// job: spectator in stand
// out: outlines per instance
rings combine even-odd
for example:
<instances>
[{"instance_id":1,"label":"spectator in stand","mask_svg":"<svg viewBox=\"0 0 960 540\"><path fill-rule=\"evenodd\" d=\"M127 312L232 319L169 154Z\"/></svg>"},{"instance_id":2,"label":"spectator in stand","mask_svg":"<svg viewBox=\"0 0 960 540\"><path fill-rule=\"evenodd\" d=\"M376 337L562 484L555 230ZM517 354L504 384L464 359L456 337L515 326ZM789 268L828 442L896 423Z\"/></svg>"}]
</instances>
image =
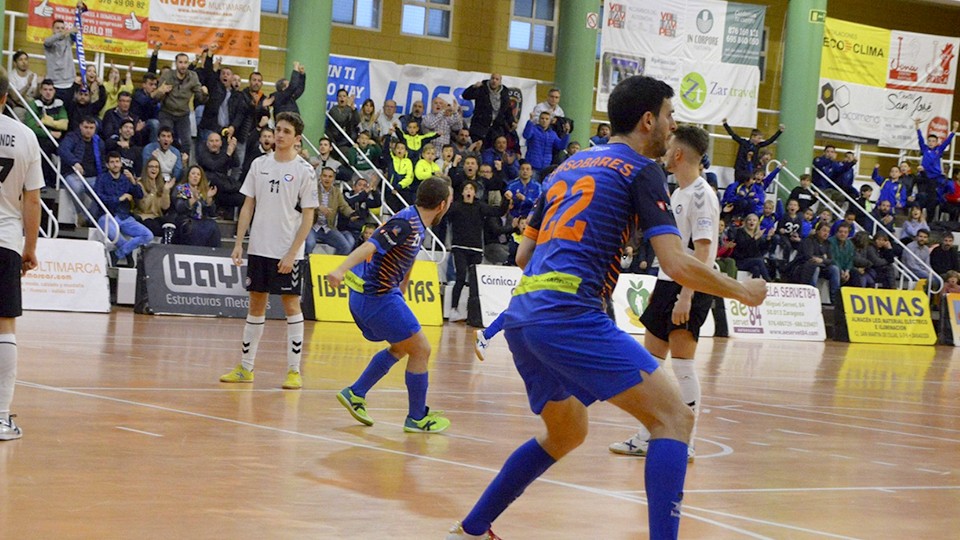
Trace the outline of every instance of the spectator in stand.
<instances>
[{"instance_id":1,"label":"spectator in stand","mask_svg":"<svg viewBox=\"0 0 960 540\"><path fill-rule=\"evenodd\" d=\"M362 104L359 111L360 117L358 128L358 133L365 131L369 132L372 139L379 139L379 128L378 119L379 115L376 110L374 100L367 98Z\"/></svg>"},{"instance_id":2,"label":"spectator in stand","mask_svg":"<svg viewBox=\"0 0 960 540\"><path fill-rule=\"evenodd\" d=\"M145 122L147 129L147 138L146 143L151 143L156 141L159 128L159 123L158 116L160 108L160 102L152 97L153 92L157 89L157 76L152 73L146 73L142 78L141 87L134 92L132 105L133 113L136 117Z\"/></svg>"},{"instance_id":3,"label":"spectator in stand","mask_svg":"<svg viewBox=\"0 0 960 540\"><path fill-rule=\"evenodd\" d=\"M762 231L759 226L759 219L757 215L751 213L746 216L743 224L736 232L734 238L734 249L732 257L736 262L738 270L750 272L753 277L760 277L770 282L770 276L763 256L767 251L767 246L775 231L772 227L766 235Z\"/></svg>"},{"instance_id":4,"label":"spectator in stand","mask_svg":"<svg viewBox=\"0 0 960 540\"><path fill-rule=\"evenodd\" d=\"M133 139L135 133L134 122L128 119L123 121L119 129L118 133L108 138L105 142L105 147L107 152L117 152L121 157L121 161L124 169L130 171L134 174L142 169L142 152L143 148L136 143Z\"/></svg>"},{"instance_id":5,"label":"spectator in stand","mask_svg":"<svg viewBox=\"0 0 960 540\"><path fill-rule=\"evenodd\" d=\"M945 231L939 244L933 247L930 252L930 265L937 274L942 276L949 271L960 271L960 260L958 260L958 251L954 244L954 235L949 231Z\"/></svg>"},{"instance_id":6,"label":"spectator in stand","mask_svg":"<svg viewBox=\"0 0 960 540\"><path fill-rule=\"evenodd\" d=\"M495 171L491 165L487 164L479 165L477 174L483 187L487 194L486 199L489 204L495 205L499 205L502 197L506 190L507 186L507 182L502 171ZM477 160L474 156L473 160Z\"/></svg>"},{"instance_id":7,"label":"spectator in stand","mask_svg":"<svg viewBox=\"0 0 960 540\"><path fill-rule=\"evenodd\" d=\"M801 238L805 238L814 232L815 218L816 218L815 213L812 207L803 212L803 218L801 222Z\"/></svg>"},{"instance_id":8,"label":"spectator in stand","mask_svg":"<svg viewBox=\"0 0 960 540\"><path fill-rule=\"evenodd\" d=\"M442 147L441 152L440 163L439 163L441 174L451 179L451 183L456 181L451 174L456 174L462 158L454 153L454 149L452 144L447 144ZM458 186L453 185L455 191ZM481 198L479 194L477 198Z\"/></svg>"},{"instance_id":9,"label":"spectator in stand","mask_svg":"<svg viewBox=\"0 0 960 540\"><path fill-rule=\"evenodd\" d=\"M308 255L312 253L317 244L324 244L333 248L336 255L348 255L352 250L356 240L351 235L340 232L337 227L338 219L340 215L353 221L359 221L359 217L346 201L340 187L334 185L336 177L335 171L329 168L323 168L320 174L318 194L319 204L315 222L305 240L305 253Z\"/></svg>"},{"instance_id":10,"label":"spectator in stand","mask_svg":"<svg viewBox=\"0 0 960 540\"><path fill-rule=\"evenodd\" d=\"M375 166L381 160L381 149L374 141L369 131L361 131L357 138L357 146L349 149L347 153L349 164L360 173L360 177L365 178L368 182L376 184L380 181Z\"/></svg>"},{"instance_id":11,"label":"spectator in stand","mask_svg":"<svg viewBox=\"0 0 960 540\"><path fill-rule=\"evenodd\" d=\"M315 162L315 168L319 170L326 167L333 169L335 173L341 168L341 162L333 156L333 145L330 139L326 137L324 137L319 140L317 145L318 155L313 158L311 162Z\"/></svg>"},{"instance_id":12,"label":"spectator in stand","mask_svg":"<svg viewBox=\"0 0 960 540\"><path fill-rule=\"evenodd\" d=\"M87 78L88 86L86 89L81 85L78 77L74 87L73 100L66 103L68 113L70 121L68 129L70 131L76 130L82 119L91 116L96 119L98 132L101 127L99 113L105 101L105 94L101 91L96 74L94 70L87 71L88 79Z\"/></svg>"},{"instance_id":13,"label":"spectator in stand","mask_svg":"<svg viewBox=\"0 0 960 540\"><path fill-rule=\"evenodd\" d=\"M595 146L605 144L608 142L610 135L610 125L606 123L602 123L598 125L596 135L589 139L589 146Z\"/></svg>"},{"instance_id":14,"label":"spectator in stand","mask_svg":"<svg viewBox=\"0 0 960 540\"><path fill-rule=\"evenodd\" d=\"M412 162L407 156L407 152L406 145L400 141L396 141L393 145L387 178L390 182L392 187L391 194L395 197L401 194L405 188L414 183L414 167ZM409 193L405 193L402 197L406 203L411 205L415 202L415 198L408 198ZM393 208L398 208L399 203L401 209L403 205L398 201L394 201L389 205Z\"/></svg>"},{"instance_id":15,"label":"spectator in stand","mask_svg":"<svg viewBox=\"0 0 960 540\"><path fill-rule=\"evenodd\" d=\"M518 154L511 152L507 150L507 141L506 137L501 135L495 138L493 146L483 151L481 155L481 164L488 164L492 166L495 174L502 174L506 178L516 178L519 174Z\"/></svg>"},{"instance_id":16,"label":"spectator in stand","mask_svg":"<svg viewBox=\"0 0 960 540\"><path fill-rule=\"evenodd\" d=\"M281 112L294 112L299 114L299 109L297 105L297 100L304 92L306 83L305 66L297 61L293 62L293 69L289 80L283 79L279 79L275 85L276 90L271 96L273 99L273 113L275 119Z\"/></svg>"},{"instance_id":17,"label":"spectator in stand","mask_svg":"<svg viewBox=\"0 0 960 540\"><path fill-rule=\"evenodd\" d=\"M98 221L110 241L115 241L115 248L111 254L112 264L116 266L122 263L130 265L125 259L136 249L151 242L155 236L150 230L131 215L131 210L144 196L143 190L132 172L123 169L119 153L112 152L106 157L107 163L106 170L99 175L95 187L95 192L105 207L107 212L114 217L116 224L105 214L100 215Z\"/></svg>"},{"instance_id":18,"label":"spectator in stand","mask_svg":"<svg viewBox=\"0 0 960 540\"><path fill-rule=\"evenodd\" d=\"M923 217L923 213L921 208L917 206L912 206L909 210L909 218L902 223L901 238L902 243L907 243L913 240L921 230L925 230L929 233L930 229L926 221Z\"/></svg>"},{"instance_id":19,"label":"spectator in stand","mask_svg":"<svg viewBox=\"0 0 960 540\"><path fill-rule=\"evenodd\" d=\"M860 196L855 201L855 205L854 209L857 214L856 221L862 230L872 230L872 223L867 216L875 208L875 204L872 200L873 187L868 184L861 185L859 192Z\"/></svg>"},{"instance_id":20,"label":"spectator in stand","mask_svg":"<svg viewBox=\"0 0 960 540\"><path fill-rule=\"evenodd\" d=\"M365 239L360 240L364 227L371 224L376 226L376 221L373 216L372 210L379 210L381 207L381 197L379 192L365 178L361 177L356 179L352 192L348 195L345 195L345 200L357 217L357 219L351 219L346 223L344 228L362 243Z\"/></svg>"},{"instance_id":21,"label":"spectator in stand","mask_svg":"<svg viewBox=\"0 0 960 540\"><path fill-rule=\"evenodd\" d=\"M268 126L261 128L257 145L246 152L241 173L239 179L244 180L249 172L252 162L258 158L273 152L274 144L274 130Z\"/></svg>"},{"instance_id":22,"label":"spectator in stand","mask_svg":"<svg viewBox=\"0 0 960 540\"><path fill-rule=\"evenodd\" d=\"M376 119L378 139L382 147L389 148L389 137L399 138L402 130L400 126L401 117L396 112L397 105L394 100L389 99L384 102L382 110Z\"/></svg>"},{"instance_id":23,"label":"spectator in stand","mask_svg":"<svg viewBox=\"0 0 960 540\"><path fill-rule=\"evenodd\" d=\"M478 156L479 157L482 145L482 141L471 142L470 132L469 129L461 128L457 133L455 140L453 142L454 151L457 156L461 156L461 160L470 155Z\"/></svg>"},{"instance_id":24,"label":"spectator in stand","mask_svg":"<svg viewBox=\"0 0 960 540\"><path fill-rule=\"evenodd\" d=\"M221 59L214 61L211 55L205 59L203 66L197 72L203 85L208 89L208 97L204 107L203 114L198 126L198 141L201 145L209 142L208 134L214 132L224 137L228 140L236 135L242 128L250 108L249 102L240 89L234 87L234 79L232 70L221 66ZM213 184L217 185L213 178L208 178ZM238 205L242 205L243 200L242 196ZM218 185L218 192L222 190ZM239 194L239 185L236 192Z\"/></svg>"},{"instance_id":25,"label":"spectator in stand","mask_svg":"<svg viewBox=\"0 0 960 540\"><path fill-rule=\"evenodd\" d=\"M325 136L345 155L352 145L351 141L357 138L360 119L360 113L355 106L355 96L348 93L346 89L342 88L337 91L337 104L330 108L328 112L331 121L326 122Z\"/></svg>"},{"instance_id":26,"label":"spectator in stand","mask_svg":"<svg viewBox=\"0 0 960 540\"><path fill-rule=\"evenodd\" d=\"M938 136L932 133L927 135L925 143L920 126L921 122L920 118L915 118L914 122L917 132L919 148L922 155L921 162L922 170L930 180L935 182L938 187L938 201L943 203L944 195L948 189L948 183L941 166L941 160L944 152L951 144L956 132L960 131L960 121L953 121L951 131L941 144Z\"/></svg>"},{"instance_id":27,"label":"spectator in stand","mask_svg":"<svg viewBox=\"0 0 960 540\"><path fill-rule=\"evenodd\" d=\"M773 199L769 199L764 202L763 207L762 214L758 216L760 221L759 226L762 234L767 235L771 229L776 229L779 221L783 213L783 208L778 208L779 201ZM771 252L776 245L772 238L768 245Z\"/></svg>"},{"instance_id":28,"label":"spectator in stand","mask_svg":"<svg viewBox=\"0 0 960 540\"><path fill-rule=\"evenodd\" d=\"M530 163L525 161L521 161L519 175L517 179L509 184L504 196L512 199L513 203L513 207L510 214L514 217L527 217L533 209L534 205L541 194L541 184L533 179L533 169Z\"/></svg>"},{"instance_id":29,"label":"spectator in stand","mask_svg":"<svg viewBox=\"0 0 960 540\"><path fill-rule=\"evenodd\" d=\"M857 212L851 208L844 212L844 219L833 222L831 229L831 237L835 236L836 232L841 224L847 224L849 228L848 238L852 236L858 229L858 225L856 222Z\"/></svg>"},{"instance_id":30,"label":"spectator in stand","mask_svg":"<svg viewBox=\"0 0 960 540\"><path fill-rule=\"evenodd\" d=\"M873 267L878 270L877 282L882 288L891 289L895 289L895 275L893 263L902 254L902 250L899 246L892 243L890 236L883 232L879 232L874 235L874 246L878 256L886 262L886 265L879 267Z\"/></svg>"},{"instance_id":31,"label":"spectator in stand","mask_svg":"<svg viewBox=\"0 0 960 540\"><path fill-rule=\"evenodd\" d=\"M185 181L177 186L173 203L176 227L175 244L212 247L219 247L221 243L220 233L216 221L216 210L215 199L217 192L217 188L210 185L201 167L197 165L192 165L187 172Z\"/></svg>"},{"instance_id":32,"label":"spectator in stand","mask_svg":"<svg viewBox=\"0 0 960 540\"><path fill-rule=\"evenodd\" d=\"M416 122L419 126L418 130L422 133L425 129L423 125L424 115L423 117L424 109L424 102L417 100L411 104L410 112L408 114L401 116L400 121L401 131L406 128L411 121Z\"/></svg>"},{"instance_id":33,"label":"spectator in stand","mask_svg":"<svg viewBox=\"0 0 960 540\"><path fill-rule=\"evenodd\" d=\"M781 247L783 261L790 261L794 252L799 249L802 239L801 235L802 225L801 227L802 218L799 212L799 203L794 199L789 199L786 208L786 212L779 220L776 227L777 231L775 242Z\"/></svg>"},{"instance_id":34,"label":"spectator in stand","mask_svg":"<svg viewBox=\"0 0 960 540\"><path fill-rule=\"evenodd\" d=\"M136 146L142 146L146 144L147 137L143 136L147 124L138 118L132 106L132 96L129 92L121 91L117 98L115 107L108 110L104 113L101 125L100 134L103 138L108 140L114 136L119 134L120 127L124 122L129 121L133 123L134 127L134 137Z\"/></svg>"},{"instance_id":35,"label":"spectator in stand","mask_svg":"<svg viewBox=\"0 0 960 540\"><path fill-rule=\"evenodd\" d=\"M830 255L834 263L840 272L840 278L841 286L846 285L858 287L862 286L859 275L854 269L854 261L855 249L852 242L848 239L852 228L848 223L840 222L836 230L835 236L829 237Z\"/></svg>"},{"instance_id":36,"label":"spectator in stand","mask_svg":"<svg viewBox=\"0 0 960 540\"><path fill-rule=\"evenodd\" d=\"M486 194L486 186L479 174L478 165L478 159L474 156L468 156L460 162L458 156L454 156L454 162L449 170L452 187L455 193L461 193L463 186L466 182L474 182L476 189L476 199L487 203Z\"/></svg>"},{"instance_id":37,"label":"spectator in stand","mask_svg":"<svg viewBox=\"0 0 960 540\"><path fill-rule=\"evenodd\" d=\"M46 78L51 80L56 90L56 97L65 103L72 99L72 90L76 73L73 62L73 45L77 31L75 27L67 24L61 19L55 19L52 25L52 34L42 41L46 63Z\"/></svg>"},{"instance_id":38,"label":"spectator in stand","mask_svg":"<svg viewBox=\"0 0 960 540\"><path fill-rule=\"evenodd\" d=\"M58 150L60 158L61 173L77 198L82 200L88 192L83 180L93 189L97 178L104 170L103 158L105 151L105 146L102 140L96 133L96 117L88 116L81 121L78 129L67 134L60 145ZM99 212L99 206L92 202L87 206L93 216L97 216ZM77 208L78 217L82 218L84 214L81 203L75 197L74 202Z\"/></svg>"},{"instance_id":39,"label":"spectator in stand","mask_svg":"<svg viewBox=\"0 0 960 540\"><path fill-rule=\"evenodd\" d=\"M557 153L554 157L553 165L558 165L581 150L581 144L577 141L570 141L566 146L566 148ZM549 173L545 169L544 173L544 177Z\"/></svg>"},{"instance_id":40,"label":"spectator in stand","mask_svg":"<svg viewBox=\"0 0 960 540\"><path fill-rule=\"evenodd\" d=\"M841 285L839 268L835 265L830 253L830 246L828 240L830 229L829 224L822 223L817 225L815 234L810 235L802 241L801 248L795 261L797 268L796 279L798 283L807 284L816 288L818 281L821 277L829 280L830 302L833 306L839 303L839 292Z\"/></svg>"},{"instance_id":41,"label":"spectator in stand","mask_svg":"<svg viewBox=\"0 0 960 540\"><path fill-rule=\"evenodd\" d=\"M243 183L230 173L232 169L240 166L236 154L238 143L236 137L230 137L227 142L226 150L223 146L223 139L219 133L211 131L207 137L205 144L199 147L197 153L197 163L203 170L210 185L217 188L216 199L216 204L222 215L226 217L232 217L232 211L241 207L245 200L245 196L239 192Z\"/></svg>"},{"instance_id":42,"label":"spectator in stand","mask_svg":"<svg viewBox=\"0 0 960 540\"><path fill-rule=\"evenodd\" d=\"M432 100L431 112L423 118L423 128L428 131L435 132L437 135L434 144L439 147L449 144L451 139L451 135L457 133L464 125L460 106L457 104L449 103L439 96Z\"/></svg>"},{"instance_id":43,"label":"spectator in stand","mask_svg":"<svg viewBox=\"0 0 960 540\"><path fill-rule=\"evenodd\" d=\"M929 268L930 264L930 247L928 246L929 232L925 230L920 230L913 241L906 245L906 250L914 255L913 257L905 253L901 256L901 260L906 266L910 270L919 278L931 278Z\"/></svg>"},{"instance_id":44,"label":"spectator in stand","mask_svg":"<svg viewBox=\"0 0 960 540\"><path fill-rule=\"evenodd\" d=\"M449 177L442 175L440 167L436 162L437 153L435 147L431 144L427 144L422 149L422 156L414 166L414 182L408 186L404 186L404 196L409 201L415 198L417 190L422 182L432 177L440 177L450 181Z\"/></svg>"},{"instance_id":45,"label":"spectator in stand","mask_svg":"<svg viewBox=\"0 0 960 540\"><path fill-rule=\"evenodd\" d=\"M151 232L156 237L161 237L164 243L172 243L172 237L164 234L165 226L169 225L168 229L175 230L175 225L166 217L171 205L171 193L177 181L172 177L165 180L160 170L160 162L154 158L150 158L146 163L139 181L144 193L143 198L137 201L135 213L140 220Z\"/></svg>"},{"instance_id":46,"label":"spectator in stand","mask_svg":"<svg viewBox=\"0 0 960 540\"><path fill-rule=\"evenodd\" d=\"M767 140L763 140L763 133L758 129L752 129L749 139L745 139L737 135L728 124L726 117L723 120L723 126L727 132L739 146L734 168L736 181L743 182L748 178L752 176L754 171L759 165L760 149L774 143L786 128L781 123L777 132Z\"/></svg>"},{"instance_id":47,"label":"spectator in stand","mask_svg":"<svg viewBox=\"0 0 960 540\"><path fill-rule=\"evenodd\" d=\"M508 256L504 266L517 266L516 259L517 252L519 245L523 238L523 232L526 228L527 216L512 219L515 224L514 232L508 238Z\"/></svg>"},{"instance_id":48,"label":"spectator in stand","mask_svg":"<svg viewBox=\"0 0 960 540\"><path fill-rule=\"evenodd\" d=\"M509 239L512 235L517 224L516 219L511 217L508 211L505 215L487 218L484 224L484 241L483 260L485 264L503 265L506 262L510 252L509 243ZM502 203L502 197L501 199L496 206Z\"/></svg>"},{"instance_id":49,"label":"spectator in stand","mask_svg":"<svg viewBox=\"0 0 960 540\"><path fill-rule=\"evenodd\" d=\"M532 112L533 118L538 118L541 113L546 112L550 114L550 124L554 124L556 117L564 118L565 116L563 109L559 105L561 94L559 88L551 88L548 92L546 101L537 104Z\"/></svg>"},{"instance_id":50,"label":"spectator in stand","mask_svg":"<svg viewBox=\"0 0 960 540\"><path fill-rule=\"evenodd\" d=\"M180 181L186 161L186 156L173 146L173 141L174 137L173 130L168 126L164 126L160 128L157 142L149 144L143 148L142 160L145 162L151 157L156 158L161 164L161 169L162 173L166 178L171 176Z\"/></svg>"},{"instance_id":51,"label":"spectator in stand","mask_svg":"<svg viewBox=\"0 0 960 540\"><path fill-rule=\"evenodd\" d=\"M865 231L860 231L854 235L852 241L854 248L853 269L851 273L850 285L855 287L874 288L877 286L877 272L874 268L875 264L882 266L886 263L876 252L872 245L870 237Z\"/></svg>"},{"instance_id":52,"label":"spectator in stand","mask_svg":"<svg viewBox=\"0 0 960 540\"><path fill-rule=\"evenodd\" d=\"M879 223L879 227L874 221L871 228L874 236L880 231L893 237L894 231L894 218L889 200L880 200L870 215Z\"/></svg>"},{"instance_id":53,"label":"spectator in stand","mask_svg":"<svg viewBox=\"0 0 960 540\"><path fill-rule=\"evenodd\" d=\"M845 193L854 199L858 196L857 190L853 186L857 171L856 165L857 161L854 152L846 152L844 159L842 172L838 174L835 180L841 191ZM835 189L831 191L828 188L827 192L833 200L838 200L841 204L846 201L841 193Z\"/></svg>"},{"instance_id":54,"label":"spectator in stand","mask_svg":"<svg viewBox=\"0 0 960 540\"><path fill-rule=\"evenodd\" d=\"M51 157L57 154L57 144L54 140L59 141L63 139L64 133L68 130L69 120L65 105L56 95L56 90L53 83L50 79L45 79L41 82L39 97L27 103L34 114L27 114L26 125L31 128L36 135L41 149L47 156ZM56 176L55 172L46 160L41 160L46 186L51 187L56 186ZM47 135L48 130L54 141ZM36 119L40 120L39 125Z\"/></svg>"},{"instance_id":55,"label":"spectator in stand","mask_svg":"<svg viewBox=\"0 0 960 540\"><path fill-rule=\"evenodd\" d=\"M437 135L435 132L431 132L420 134L421 123L411 119L405 125L407 130L402 133L403 138L409 157L415 165L420 158L421 149L424 145L432 141Z\"/></svg>"},{"instance_id":56,"label":"spectator in stand","mask_svg":"<svg viewBox=\"0 0 960 540\"><path fill-rule=\"evenodd\" d=\"M501 75L493 72L489 79L478 82L463 91L462 98L466 100L473 100L475 105L470 127L470 136L473 141L483 141L487 144L508 129L513 117L507 88L502 83Z\"/></svg>"},{"instance_id":57,"label":"spectator in stand","mask_svg":"<svg viewBox=\"0 0 960 540\"><path fill-rule=\"evenodd\" d=\"M530 119L526 124L523 131L523 136L526 141L526 160L533 167L535 180L540 178L541 171L552 163L554 153L563 149L569 141L569 132L565 132L562 140L550 126L551 116L550 111L545 111L536 116L531 112Z\"/></svg>"},{"instance_id":58,"label":"spectator in stand","mask_svg":"<svg viewBox=\"0 0 960 540\"><path fill-rule=\"evenodd\" d=\"M159 80L159 87L151 94L152 98L162 102L158 116L159 126L169 128L179 142L181 151L189 156L192 152L191 122L189 117L191 113L191 99L195 107L206 102L209 90L201 84L199 77L196 72L189 70L189 57L183 53L178 53L175 58L175 69L162 74Z\"/></svg>"},{"instance_id":59,"label":"spectator in stand","mask_svg":"<svg viewBox=\"0 0 960 540\"><path fill-rule=\"evenodd\" d=\"M132 78L133 62L130 62L126 72L125 79L121 82L120 70L111 64L107 79L102 84L101 92L105 98L105 102L98 115L101 119L107 111L118 106L118 99L121 93L125 93L131 96L135 89Z\"/></svg>"},{"instance_id":60,"label":"spectator in stand","mask_svg":"<svg viewBox=\"0 0 960 540\"><path fill-rule=\"evenodd\" d=\"M895 213L903 213L907 203L907 191L900 181L901 170L897 167L891 167L888 179L882 178L879 173L879 165L875 165L872 175L872 179L880 186L880 192L877 202L888 201Z\"/></svg>"},{"instance_id":61,"label":"spectator in stand","mask_svg":"<svg viewBox=\"0 0 960 540\"><path fill-rule=\"evenodd\" d=\"M715 261L720 272L736 280L738 271L735 260L732 257L735 247L733 240L734 231L727 227L725 220L721 217L719 220L719 228L717 257Z\"/></svg>"},{"instance_id":62,"label":"spectator in stand","mask_svg":"<svg viewBox=\"0 0 960 540\"><path fill-rule=\"evenodd\" d=\"M462 290L466 283L470 266L482 263L484 223L486 219L506 215L509 207L509 196L503 200L500 207L493 207L476 199L476 185L472 182L468 182L463 185L460 200L454 201L447 214L452 234L451 251L456 271L456 279L452 292L449 320L453 322L465 319L467 315L458 309ZM479 292L471 289L470 294L471 298L477 298Z\"/></svg>"},{"instance_id":63,"label":"spectator in stand","mask_svg":"<svg viewBox=\"0 0 960 540\"><path fill-rule=\"evenodd\" d=\"M708 155L703 155L699 168L700 174L707 182L715 192L718 190L718 179L716 173L708 170L712 164Z\"/></svg>"},{"instance_id":64,"label":"spectator in stand","mask_svg":"<svg viewBox=\"0 0 960 540\"><path fill-rule=\"evenodd\" d=\"M941 294L945 301L948 294L960 294L960 274L956 271L948 271L942 276L944 280L944 286Z\"/></svg>"},{"instance_id":65,"label":"spectator in stand","mask_svg":"<svg viewBox=\"0 0 960 540\"><path fill-rule=\"evenodd\" d=\"M270 119L270 109L273 104L274 99L267 96L263 89L263 77L260 72L254 71L249 75L249 85L240 92L244 99L244 104L247 108L244 121L236 135L238 142L237 159L242 163L246 163L246 153L259 144L259 133L263 128L268 127Z\"/></svg>"},{"instance_id":66,"label":"spectator in stand","mask_svg":"<svg viewBox=\"0 0 960 540\"><path fill-rule=\"evenodd\" d=\"M19 50L14 53L13 58L14 69L9 72L10 89L8 93L8 100L21 122L25 121L28 104L37 97L39 87L40 77L29 69L30 57L25 51ZM22 96L22 101L16 94Z\"/></svg>"},{"instance_id":67,"label":"spectator in stand","mask_svg":"<svg viewBox=\"0 0 960 540\"><path fill-rule=\"evenodd\" d=\"M810 174L802 174L799 178L800 184L791 191L788 198L789 199L797 200L799 205L799 212L803 213L808 208L813 205L816 200L813 192L810 188L812 183L812 179Z\"/></svg>"}]
</instances>

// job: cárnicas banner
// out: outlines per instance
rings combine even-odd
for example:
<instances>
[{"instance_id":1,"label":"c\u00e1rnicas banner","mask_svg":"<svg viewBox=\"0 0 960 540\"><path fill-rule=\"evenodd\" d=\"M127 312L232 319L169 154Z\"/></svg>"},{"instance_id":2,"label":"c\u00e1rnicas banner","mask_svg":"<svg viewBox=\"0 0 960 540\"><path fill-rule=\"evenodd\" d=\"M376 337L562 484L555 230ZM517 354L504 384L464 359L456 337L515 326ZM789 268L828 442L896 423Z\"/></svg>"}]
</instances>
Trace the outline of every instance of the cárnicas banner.
<instances>
[{"instance_id":1,"label":"c\u00e1rnicas banner","mask_svg":"<svg viewBox=\"0 0 960 540\"><path fill-rule=\"evenodd\" d=\"M137 270L137 291L135 309L136 313L188 315L245 318L249 305L249 296L244 286L247 266L238 267L231 262L231 249L157 244L152 244L142 248L142 257ZM268 302L267 319L284 319L283 307L279 296L271 295Z\"/></svg>"}]
</instances>

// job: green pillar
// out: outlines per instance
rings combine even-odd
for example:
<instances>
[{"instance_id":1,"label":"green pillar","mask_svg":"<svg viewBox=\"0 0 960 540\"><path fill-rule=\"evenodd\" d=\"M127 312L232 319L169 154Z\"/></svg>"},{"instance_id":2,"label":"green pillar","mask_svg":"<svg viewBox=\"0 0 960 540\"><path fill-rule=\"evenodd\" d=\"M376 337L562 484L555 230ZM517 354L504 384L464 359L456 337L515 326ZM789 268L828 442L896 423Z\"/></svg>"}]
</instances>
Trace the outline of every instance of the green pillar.
<instances>
[{"instance_id":1,"label":"green pillar","mask_svg":"<svg viewBox=\"0 0 960 540\"><path fill-rule=\"evenodd\" d=\"M305 93L296 101L305 125L305 135L315 146L324 130L326 107L326 92L332 22L332 2L312 2L298 0L290 2L287 33L287 49L285 63L285 77L289 77L294 62L299 62L305 66L307 79Z\"/></svg>"},{"instance_id":2,"label":"green pillar","mask_svg":"<svg viewBox=\"0 0 960 540\"><path fill-rule=\"evenodd\" d=\"M781 108L780 121L787 129L778 141L778 158L788 160L788 168L798 176L812 166L812 151L815 139L815 124L820 72L820 63L827 6L827 0L789 0L784 43L785 52L781 90ZM789 188L794 187L795 182L787 176L781 176L781 181Z\"/></svg>"},{"instance_id":3,"label":"green pillar","mask_svg":"<svg viewBox=\"0 0 960 540\"><path fill-rule=\"evenodd\" d=\"M6 46L5 36L6 24L8 23L7 19L5 15L5 0L0 0L0 45Z\"/></svg>"},{"instance_id":4,"label":"green pillar","mask_svg":"<svg viewBox=\"0 0 960 540\"><path fill-rule=\"evenodd\" d=\"M575 130L571 135L571 140L578 140L583 148L587 147L589 137L593 135L590 123L594 108L594 95L593 90L595 79L597 29L587 29L587 13L600 13L600 0L563 0L560 4L558 36L557 43L555 77L557 85L561 90L561 105L566 116L575 120ZM598 17L597 25L601 24Z\"/></svg>"}]
</instances>

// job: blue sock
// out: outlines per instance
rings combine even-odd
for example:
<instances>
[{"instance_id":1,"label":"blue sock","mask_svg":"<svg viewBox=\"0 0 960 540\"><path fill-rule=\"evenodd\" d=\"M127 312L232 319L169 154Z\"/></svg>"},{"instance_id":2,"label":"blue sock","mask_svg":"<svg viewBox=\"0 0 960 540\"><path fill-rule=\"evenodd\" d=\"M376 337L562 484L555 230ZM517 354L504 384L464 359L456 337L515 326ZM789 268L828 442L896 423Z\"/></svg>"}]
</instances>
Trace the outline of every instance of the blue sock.
<instances>
[{"instance_id":1,"label":"blue sock","mask_svg":"<svg viewBox=\"0 0 960 540\"><path fill-rule=\"evenodd\" d=\"M426 398L429 377L428 372L420 373L414 373L407 371L405 374L405 380L407 388L409 408L408 415L415 420L421 420L426 414Z\"/></svg>"},{"instance_id":2,"label":"blue sock","mask_svg":"<svg viewBox=\"0 0 960 540\"><path fill-rule=\"evenodd\" d=\"M463 531L473 535L481 535L489 530L493 521L516 499L522 494L526 487L541 475L556 462L540 445L534 438L519 447L506 461L500 472L490 484L469 514L462 522Z\"/></svg>"},{"instance_id":3,"label":"blue sock","mask_svg":"<svg viewBox=\"0 0 960 540\"><path fill-rule=\"evenodd\" d=\"M494 319L496 320L492 321L490 326L483 330L483 335L486 340L490 340L503 329L503 324L504 312L502 312Z\"/></svg>"},{"instance_id":4,"label":"blue sock","mask_svg":"<svg viewBox=\"0 0 960 540\"><path fill-rule=\"evenodd\" d=\"M648 501L650 539L676 539L678 534L683 493L683 486L687 466L688 445L672 439L654 439L649 442L645 466L645 488Z\"/></svg>"},{"instance_id":5,"label":"blue sock","mask_svg":"<svg viewBox=\"0 0 960 540\"><path fill-rule=\"evenodd\" d=\"M360 397L364 397L367 393L378 381L384 377L398 360L389 351L389 349L384 349L373 356L370 362L364 371L355 383L350 387L354 394Z\"/></svg>"}]
</instances>

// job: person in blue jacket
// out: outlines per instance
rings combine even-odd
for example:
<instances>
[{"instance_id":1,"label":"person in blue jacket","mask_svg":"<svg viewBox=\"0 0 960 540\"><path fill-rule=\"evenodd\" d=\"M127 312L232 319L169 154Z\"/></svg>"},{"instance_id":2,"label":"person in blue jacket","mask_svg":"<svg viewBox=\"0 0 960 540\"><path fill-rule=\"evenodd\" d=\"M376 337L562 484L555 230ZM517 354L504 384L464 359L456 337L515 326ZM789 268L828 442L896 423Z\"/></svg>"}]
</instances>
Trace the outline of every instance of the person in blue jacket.
<instances>
[{"instance_id":1,"label":"person in blue jacket","mask_svg":"<svg viewBox=\"0 0 960 540\"><path fill-rule=\"evenodd\" d=\"M533 168L537 179L540 179L541 171L551 165L554 153L566 148L569 138L569 127L565 127L562 139L550 126L551 115L548 111L540 112L536 125L532 114L523 131L523 136L526 140L526 160Z\"/></svg>"}]
</instances>

